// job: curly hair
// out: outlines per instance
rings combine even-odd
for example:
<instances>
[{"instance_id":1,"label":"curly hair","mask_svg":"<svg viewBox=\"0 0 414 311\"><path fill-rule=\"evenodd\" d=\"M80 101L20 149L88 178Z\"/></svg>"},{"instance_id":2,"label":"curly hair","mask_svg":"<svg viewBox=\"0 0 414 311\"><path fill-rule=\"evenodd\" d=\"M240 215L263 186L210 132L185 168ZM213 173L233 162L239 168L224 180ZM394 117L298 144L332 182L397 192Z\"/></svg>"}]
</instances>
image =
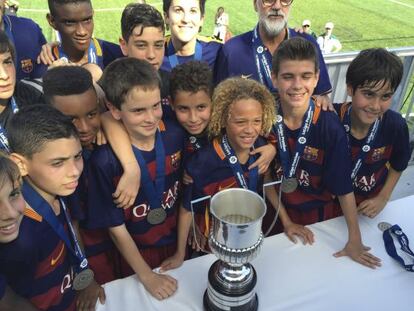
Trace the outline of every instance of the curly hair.
<instances>
[{"instance_id":1,"label":"curly hair","mask_svg":"<svg viewBox=\"0 0 414 311\"><path fill-rule=\"evenodd\" d=\"M173 101L175 100L178 91L182 91L194 93L201 91L205 91L208 96L211 97L213 90L213 76L212 71L209 66L206 62L196 61L191 61L184 63L177 66L171 71L170 82L170 94Z\"/></svg>"},{"instance_id":2,"label":"curly hair","mask_svg":"<svg viewBox=\"0 0 414 311\"><path fill-rule=\"evenodd\" d=\"M239 100L246 99L253 99L258 101L262 105L263 113L263 118L261 134L265 135L269 133L276 119L275 100L271 93L265 86L254 80L239 78L230 78L220 83L214 91L212 99L212 113L208 128L208 135L210 139L222 136L222 129L224 128L229 117L232 104Z\"/></svg>"}]
</instances>

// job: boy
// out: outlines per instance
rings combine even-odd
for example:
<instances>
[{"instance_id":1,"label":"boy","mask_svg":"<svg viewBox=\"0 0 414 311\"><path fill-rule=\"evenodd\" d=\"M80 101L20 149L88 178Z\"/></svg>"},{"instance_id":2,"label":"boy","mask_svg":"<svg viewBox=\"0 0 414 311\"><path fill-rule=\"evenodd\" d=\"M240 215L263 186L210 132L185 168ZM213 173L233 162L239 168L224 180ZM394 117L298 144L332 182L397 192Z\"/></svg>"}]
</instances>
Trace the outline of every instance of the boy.
<instances>
[{"instance_id":1,"label":"boy","mask_svg":"<svg viewBox=\"0 0 414 311\"><path fill-rule=\"evenodd\" d=\"M22 221L25 204L21 191L21 179L19 170L15 163L8 158L4 153L0 152L0 244L9 243L17 238L19 233L20 225ZM0 273L0 310L23 311L35 311L34 307L24 299L18 296L8 287L4 276Z\"/></svg>"},{"instance_id":2,"label":"boy","mask_svg":"<svg viewBox=\"0 0 414 311\"><path fill-rule=\"evenodd\" d=\"M99 65L102 69L113 60L122 56L121 50L118 45L92 37L94 28L93 15L93 8L90 0L48 0L48 4L50 13L47 14L47 19L51 27L60 33L61 42L58 46L54 46L51 53L49 45L45 45L46 55L43 51L39 57L44 64L50 65L56 60L61 60L61 62L69 62L77 64L93 63Z\"/></svg>"},{"instance_id":3,"label":"boy","mask_svg":"<svg viewBox=\"0 0 414 311\"><path fill-rule=\"evenodd\" d=\"M337 111L348 135L352 156L352 178L358 211L364 215L372 218L382 211L390 197L392 192L408 162L410 158L408 126L400 113L389 110L393 95L403 76L403 65L400 59L395 55L382 48L362 50L347 69L346 79L348 94L352 98L352 102L335 105Z\"/></svg>"},{"instance_id":4,"label":"boy","mask_svg":"<svg viewBox=\"0 0 414 311\"><path fill-rule=\"evenodd\" d=\"M280 210L280 219L285 232L292 241L296 242L295 235L303 238L305 243L313 243L313 234L305 225L339 216L341 212L334 207L332 196L337 196L348 226L349 235L348 242L343 250L335 254L336 257L347 255L361 264L374 268L380 265L380 260L369 253L362 243L358 222L355 203L350 176L350 160L346 135L335 113L323 111L315 106L311 96L317 84L319 76L319 65L315 48L312 43L301 38L294 38L283 41L273 57L273 82L279 91L280 116L275 124L274 129L278 142L277 161L275 171L278 178L283 177L281 188L283 205Z\"/></svg>"},{"instance_id":5,"label":"boy","mask_svg":"<svg viewBox=\"0 0 414 311\"><path fill-rule=\"evenodd\" d=\"M93 273L89 269L81 248L78 234L72 224L71 218L62 197L72 194L76 188L83 166L80 142L75 128L69 119L54 108L44 105L34 105L22 109L13 117L8 128L10 146L13 152L10 156L17 164L24 179L23 194L28 206L20 227L19 237L14 241L6 245L2 245L1 252L2 273L6 276L10 286L18 294L26 298L39 309L56 310L73 310L77 307L89 307L96 304L96 299L104 300L104 291L93 281ZM75 290L82 290L77 301L76 302Z\"/></svg>"},{"instance_id":6,"label":"boy","mask_svg":"<svg viewBox=\"0 0 414 311\"><path fill-rule=\"evenodd\" d=\"M121 120L127 131L135 155L138 161L142 175L139 193L132 207L122 210L113 205L111 194L123 170L110 147L103 146L97 149L91 159L88 179L90 184L88 203L89 214L101 216L90 218L90 227L99 228L107 228L116 246L122 255L120 268L122 277L135 273L148 291L157 299L165 299L174 293L178 284L172 277L154 272L150 269L158 267L163 260L174 253L176 245L176 209L181 171L180 166L184 138L183 131L173 123L161 122L162 112L160 100L160 81L156 71L148 62L132 58L124 58L114 62L106 68L100 82L105 92L111 113L116 120Z\"/></svg>"}]
</instances>

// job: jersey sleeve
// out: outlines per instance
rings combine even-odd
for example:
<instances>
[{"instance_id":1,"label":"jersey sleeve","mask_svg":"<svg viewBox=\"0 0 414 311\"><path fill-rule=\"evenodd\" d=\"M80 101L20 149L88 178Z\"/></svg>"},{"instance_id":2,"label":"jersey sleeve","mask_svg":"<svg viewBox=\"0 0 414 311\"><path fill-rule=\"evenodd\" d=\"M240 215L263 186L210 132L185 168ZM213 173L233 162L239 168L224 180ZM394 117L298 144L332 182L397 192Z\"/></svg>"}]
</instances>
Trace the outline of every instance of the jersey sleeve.
<instances>
[{"instance_id":1,"label":"jersey sleeve","mask_svg":"<svg viewBox=\"0 0 414 311\"><path fill-rule=\"evenodd\" d=\"M116 59L123 57L122 51L119 45L114 43L102 40L100 40L100 42L102 50L103 60L103 64L104 68Z\"/></svg>"},{"instance_id":2,"label":"jersey sleeve","mask_svg":"<svg viewBox=\"0 0 414 311\"><path fill-rule=\"evenodd\" d=\"M217 55L217 58L215 63L214 72L214 81L215 85L219 84L222 81L229 77L228 66L228 56L226 51L228 47L225 44L219 51Z\"/></svg>"},{"instance_id":3,"label":"jersey sleeve","mask_svg":"<svg viewBox=\"0 0 414 311\"><path fill-rule=\"evenodd\" d=\"M325 138L326 146L324 150L326 155L325 162L325 166L323 180L326 187L333 195L344 195L353 191L351 176L351 165L352 161L346 133L336 114L333 112L321 112L326 114L325 123L323 127L323 134Z\"/></svg>"},{"instance_id":4,"label":"jersey sleeve","mask_svg":"<svg viewBox=\"0 0 414 311\"><path fill-rule=\"evenodd\" d=\"M114 204L112 195L115 191L115 181L122 172L117 172L119 164L108 146L104 146L99 150L97 150L92 156L90 160L87 174L88 182L87 211L87 227L91 229L114 227L125 223L123 209L119 208Z\"/></svg>"},{"instance_id":5,"label":"jersey sleeve","mask_svg":"<svg viewBox=\"0 0 414 311\"><path fill-rule=\"evenodd\" d=\"M394 113L395 117L393 121L394 129L391 131L395 133L394 137L392 153L390 160L390 164L393 169L400 172L406 169L408 165L410 159L410 155L409 132L407 124L400 114Z\"/></svg>"},{"instance_id":6,"label":"jersey sleeve","mask_svg":"<svg viewBox=\"0 0 414 311\"><path fill-rule=\"evenodd\" d=\"M203 152L203 148L197 152L191 157L190 157L185 166L185 170L188 175L193 179L193 183L190 184L184 187L183 196L183 206L186 210L191 211L191 201L198 199L204 196L201 183L203 181L202 170L206 170L206 163L201 159L204 158L200 156Z\"/></svg>"}]
</instances>

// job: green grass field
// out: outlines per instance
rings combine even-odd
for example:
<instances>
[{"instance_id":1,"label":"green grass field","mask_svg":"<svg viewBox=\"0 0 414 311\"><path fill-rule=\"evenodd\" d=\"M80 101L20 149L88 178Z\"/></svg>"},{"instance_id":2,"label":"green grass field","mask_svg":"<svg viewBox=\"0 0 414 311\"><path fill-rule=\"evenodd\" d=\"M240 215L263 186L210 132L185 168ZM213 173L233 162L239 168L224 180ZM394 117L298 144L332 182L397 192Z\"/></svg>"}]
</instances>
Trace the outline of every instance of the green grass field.
<instances>
[{"instance_id":1,"label":"green grass field","mask_svg":"<svg viewBox=\"0 0 414 311\"><path fill-rule=\"evenodd\" d=\"M387 47L414 46L414 0L295 0L292 5L290 20L290 27L301 25L302 19L311 19L313 31L319 34L328 20L335 23L334 33L341 41L345 50L357 50L369 47ZM202 34L207 35L212 34L214 16L217 6L224 6L230 17L230 28L233 34L239 34L253 28L257 20L253 7L253 0L207 0L205 22ZM95 11L95 36L117 43L120 32L120 16L123 8L130 0L92 0ZM43 0L20 0L20 6L19 15L31 18L40 24L47 38L51 39L52 32L46 21L47 1ZM162 6L162 0L150 0L146 3L154 4L160 11Z\"/></svg>"}]
</instances>

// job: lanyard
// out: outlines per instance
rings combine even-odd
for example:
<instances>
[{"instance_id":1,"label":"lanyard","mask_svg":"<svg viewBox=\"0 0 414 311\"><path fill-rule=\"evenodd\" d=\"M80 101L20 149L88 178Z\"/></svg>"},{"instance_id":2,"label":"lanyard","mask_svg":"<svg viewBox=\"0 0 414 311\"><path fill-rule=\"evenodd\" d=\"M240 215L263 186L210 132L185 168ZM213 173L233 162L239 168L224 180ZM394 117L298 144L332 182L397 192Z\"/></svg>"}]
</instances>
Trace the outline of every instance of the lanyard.
<instances>
[{"instance_id":1,"label":"lanyard","mask_svg":"<svg viewBox=\"0 0 414 311\"><path fill-rule=\"evenodd\" d=\"M172 69L178 65L180 64L178 58L176 54L176 52L172 43L172 40L170 40L170 42L168 44L168 58L171 68ZM198 60L198 61L202 60L202 51L203 49L201 44L197 39L195 47L195 53L193 59L194 60Z\"/></svg>"},{"instance_id":2,"label":"lanyard","mask_svg":"<svg viewBox=\"0 0 414 311\"><path fill-rule=\"evenodd\" d=\"M74 229L68 212L64 202L60 197L59 201L63 211L69 230L74 246L70 241L68 236L62 224L61 224L47 201L43 198L26 182L24 182L22 188L22 192L25 199L34 210L41 215L65 244L66 246L71 252L76 259L78 263L77 270L83 270L87 268L88 262L81 248Z\"/></svg>"},{"instance_id":3,"label":"lanyard","mask_svg":"<svg viewBox=\"0 0 414 311\"><path fill-rule=\"evenodd\" d=\"M368 153L371 149L379 128L380 124L380 119L378 118L371 126L364 145L361 149L358 155L351 174L351 179L354 180L366 157ZM351 120L350 115L352 107L350 106L345 114L343 119L343 123L346 133L350 136L351 126Z\"/></svg>"},{"instance_id":4,"label":"lanyard","mask_svg":"<svg viewBox=\"0 0 414 311\"><path fill-rule=\"evenodd\" d=\"M139 164L141 171L143 188L148 201L152 209L159 208L161 207L162 195L164 191L165 183L165 150L160 131L158 129L157 131L155 143L156 161L156 170L155 185L151 178L150 174L147 167L147 164L140 150L133 146L134 154Z\"/></svg>"},{"instance_id":5,"label":"lanyard","mask_svg":"<svg viewBox=\"0 0 414 311\"><path fill-rule=\"evenodd\" d=\"M383 233L383 238L385 247L388 254L390 256L401 264L406 270L410 272L414 272L414 252L410 249L408 237L406 235L398 225L394 225L387 229ZM396 238L400 245L401 250L408 255L407 257L411 258L412 263L409 264L405 262L403 258L398 254L395 246L393 237L397 237Z\"/></svg>"},{"instance_id":6,"label":"lanyard","mask_svg":"<svg viewBox=\"0 0 414 311\"><path fill-rule=\"evenodd\" d=\"M10 149L7 137L6 129L0 124L0 150L2 149L9 153L10 153ZM11 97L10 101L12 112L13 114L17 113L19 109L14 98L15 97Z\"/></svg>"},{"instance_id":7,"label":"lanyard","mask_svg":"<svg viewBox=\"0 0 414 311\"><path fill-rule=\"evenodd\" d=\"M99 63L99 59L97 55L97 52L96 47L94 41L94 39L90 39L90 44L88 48L88 63L96 64L100 66L102 65L100 64ZM58 57L62 59L63 58L64 58L68 61L69 61L69 57L67 55L63 50L63 49L62 45L59 45L58 48L59 55Z\"/></svg>"},{"instance_id":8,"label":"lanyard","mask_svg":"<svg viewBox=\"0 0 414 311\"><path fill-rule=\"evenodd\" d=\"M258 32L258 24L253 31L252 44L253 54L255 61L257 72L261 83L265 85L272 93L277 92L273 85L271 77L271 64L266 56L266 51Z\"/></svg>"},{"instance_id":9,"label":"lanyard","mask_svg":"<svg viewBox=\"0 0 414 311\"><path fill-rule=\"evenodd\" d=\"M274 126L278 139L278 149L285 178L290 178L294 177L301 157L303 154L306 142L311 128L314 111L315 107L313 102L314 101L310 100L309 105L302 123L296 144L295 153L291 162L288 148L288 144L285 133L283 119L281 115L278 115L276 122Z\"/></svg>"},{"instance_id":10,"label":"lanyard","mask_svg":"<svg viewBox=\"0 0 414 311\"><path fill-rule=\"evenodd\" d=\"M228 161L239 186L239 187L250 190L256 192L257 190L258 172L258 168L256 167L250 170L249 171L249 184L247 185L244 175L243 171L236 155L235 154L233 149L228 142L227 135L223 135L221 143L224 152L226 156L227 161ZM250 166L253 162L255 158L253 156L249 156L249 160L248 162Z\"/></svg>"}]
</instances>

